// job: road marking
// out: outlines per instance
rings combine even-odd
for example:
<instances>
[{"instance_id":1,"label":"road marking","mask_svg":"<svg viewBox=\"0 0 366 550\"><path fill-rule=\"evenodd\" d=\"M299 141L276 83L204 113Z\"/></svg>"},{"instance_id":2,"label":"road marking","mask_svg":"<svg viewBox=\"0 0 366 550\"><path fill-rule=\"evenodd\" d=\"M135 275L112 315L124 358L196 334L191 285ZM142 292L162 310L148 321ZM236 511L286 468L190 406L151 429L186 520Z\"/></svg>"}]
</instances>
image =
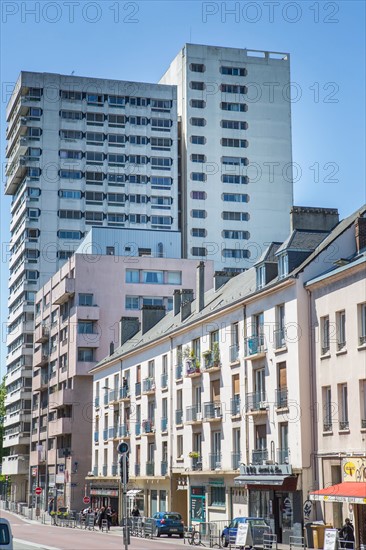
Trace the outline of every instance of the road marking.
<instances>
[{"instance_id":1,"label":"road marking","mask_svg":"<svg viewBox=\"0 0 366 550\"><path fill-rule=\"evenodd\" d=\"M55 547L43 545L44 544L40 545L40 543L34 543L24 540L16 538L12 538L15 542L30 546L36 548L40 550L60 550L60 549Z\"/></svg>"}]
</instances>

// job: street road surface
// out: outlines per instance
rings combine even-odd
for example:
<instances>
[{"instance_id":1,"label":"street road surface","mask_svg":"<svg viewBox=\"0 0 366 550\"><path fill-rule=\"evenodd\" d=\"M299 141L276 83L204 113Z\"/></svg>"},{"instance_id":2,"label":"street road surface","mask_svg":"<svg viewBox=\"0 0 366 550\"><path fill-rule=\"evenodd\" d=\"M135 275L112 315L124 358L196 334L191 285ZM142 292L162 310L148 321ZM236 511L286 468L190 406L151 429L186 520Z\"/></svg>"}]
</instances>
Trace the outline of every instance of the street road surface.
<instances>
[{"instance_id":1,"label":"street road surface","mask_svg":"<svg viewBox=\"0 0 366 550\"><path fill-rule=\"evenodd\" d=\"M122 536L115 531L109 533L68 528L45 525L35 522L26 521L21 517L1 510L0 515L10 521L14 538L14 550L116 550L124 550L122 542ZM131 537L131 543L128 550L182 550L183 540L163 537L153 540Z\"/></svg>"}]
</instances>

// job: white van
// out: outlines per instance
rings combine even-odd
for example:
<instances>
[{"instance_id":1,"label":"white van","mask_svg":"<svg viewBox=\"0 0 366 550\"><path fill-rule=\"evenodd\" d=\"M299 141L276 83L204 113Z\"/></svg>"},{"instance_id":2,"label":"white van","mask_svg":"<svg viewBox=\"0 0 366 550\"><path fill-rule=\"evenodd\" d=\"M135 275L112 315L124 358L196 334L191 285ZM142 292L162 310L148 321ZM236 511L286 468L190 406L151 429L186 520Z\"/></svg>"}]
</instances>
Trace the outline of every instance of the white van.
<instances>
[{"instance_id":1,"label":"white van","mask_svg":"<svg viewBox=\"0 0 366 550\"><path fill-rule=\"evenodd\" d=\"M0 517L0 550L13 550L13 537L10 524L8 520Z\"/></svg>"}]
</instances>

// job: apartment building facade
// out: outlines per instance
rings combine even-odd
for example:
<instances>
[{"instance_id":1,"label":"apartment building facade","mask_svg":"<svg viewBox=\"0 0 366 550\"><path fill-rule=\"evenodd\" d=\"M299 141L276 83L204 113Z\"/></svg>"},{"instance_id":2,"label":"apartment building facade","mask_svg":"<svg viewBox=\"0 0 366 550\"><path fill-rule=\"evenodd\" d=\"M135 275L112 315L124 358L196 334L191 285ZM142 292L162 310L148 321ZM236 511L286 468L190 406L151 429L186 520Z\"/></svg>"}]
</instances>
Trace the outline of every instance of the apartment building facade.
<instances>
[{"instance_id":1,"label":"apartment building facade","mask_svg":"<svg viewBox=\"0 0 366 550\"><path fill-rule=\"evenodd\" d=\"M311 497L319 508L318 512L326 522L338 527L342 526L346 517L350 517L355 526L356 547L366 543L366 486L365 482L366 454L365 434L366 428L366 289L365 281L366 218L359 218L356 222L356 253L345 257L331 271L309 281L306 286L311 298L311 308L313 335L314 374L316 378L316 418L318 486Z\"/></svg>"},{"instance_id":2,"label":"apartment building facade","mask_svg":"<svg viewBox=\"0 0 366 550\"><path fill-rule=\"evenodd\" d=\"M160 318L170 309L170 297L175 289L194 283L196 261L179 259L138 257L132 267L123 256L100 255L96 267L95 256L75 253L36 295L35 338L33 366L30 465L31 495L37 485L43 488L42 503L45 507L49 496L57 496L58 506L67 506L69 510L81 507L84 491L84 478L91 471L92 403L92 378L88 372L97 362L110 353L121 343L121 335L118 328L121 315L128 315L129 324L139 326L143 306L149 311L152 304L157 305ZM213 262L208 265L206 284L211 284L213 273ZM138 310L132 306L135 295L143 297ZM13 436L9 418L8 439ZM5 464L15 459L11 456L5 459ZM18 483L13 485L15 491Z\"/></svg>"},{"instance_id":3,"label":"apartment building facade","mask_svg":"<svg viewBox=\"0 0 366 550\"><path fill-rule=\"evenodd\" d=\"M183 252L184 256L214 259L217 269L239 271L253 265L257 258L258 249L263 249L266 242L283 241L289 233L289 213L293 203L292 147L291 138L290 54L190 44L186 44L173 61L159 82L177 86L177 106L180 119L180 152L181 160L180 183L182 216Z\"/></svg>"}]
</instances>

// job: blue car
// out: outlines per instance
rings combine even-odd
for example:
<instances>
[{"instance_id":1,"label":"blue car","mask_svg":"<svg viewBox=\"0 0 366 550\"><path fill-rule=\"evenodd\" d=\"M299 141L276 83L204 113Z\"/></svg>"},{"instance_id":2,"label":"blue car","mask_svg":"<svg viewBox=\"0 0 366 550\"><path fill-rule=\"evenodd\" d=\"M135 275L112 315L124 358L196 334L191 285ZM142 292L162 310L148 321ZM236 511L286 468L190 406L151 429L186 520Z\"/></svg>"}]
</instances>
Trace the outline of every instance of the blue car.
<instances>
[{"instance_id":1,"label":"blue car","mask_svg":"<svg viewBox=\"0 0 366 550\"><path fill-rule=\"evenodd\" d=\"M248 523L250 524L253 546L263 546L263 536L267 534L269 535L272 533L269 525L265 519L256 517L237 517L232 520L229 525L224 528L222 532L222 536L221 540L224 547L228 547L230 544L234 545L236 540L237 532L239 523Z\"/></svg>"},{"instance_id":2,"label":"blue car","mask_svg":"<svg viewBox=\"0 0 366 550\"><path fill-rule=\"evenodd\" d=\"M160 537L160 535L167 534L169 538L174 534L180 536L178 537L183 538L184 534L184 523L181 514L174 512L158 512L153 515L153 519L155 523L154 535L157 537Z\"/></svg>"}]
</instances>

